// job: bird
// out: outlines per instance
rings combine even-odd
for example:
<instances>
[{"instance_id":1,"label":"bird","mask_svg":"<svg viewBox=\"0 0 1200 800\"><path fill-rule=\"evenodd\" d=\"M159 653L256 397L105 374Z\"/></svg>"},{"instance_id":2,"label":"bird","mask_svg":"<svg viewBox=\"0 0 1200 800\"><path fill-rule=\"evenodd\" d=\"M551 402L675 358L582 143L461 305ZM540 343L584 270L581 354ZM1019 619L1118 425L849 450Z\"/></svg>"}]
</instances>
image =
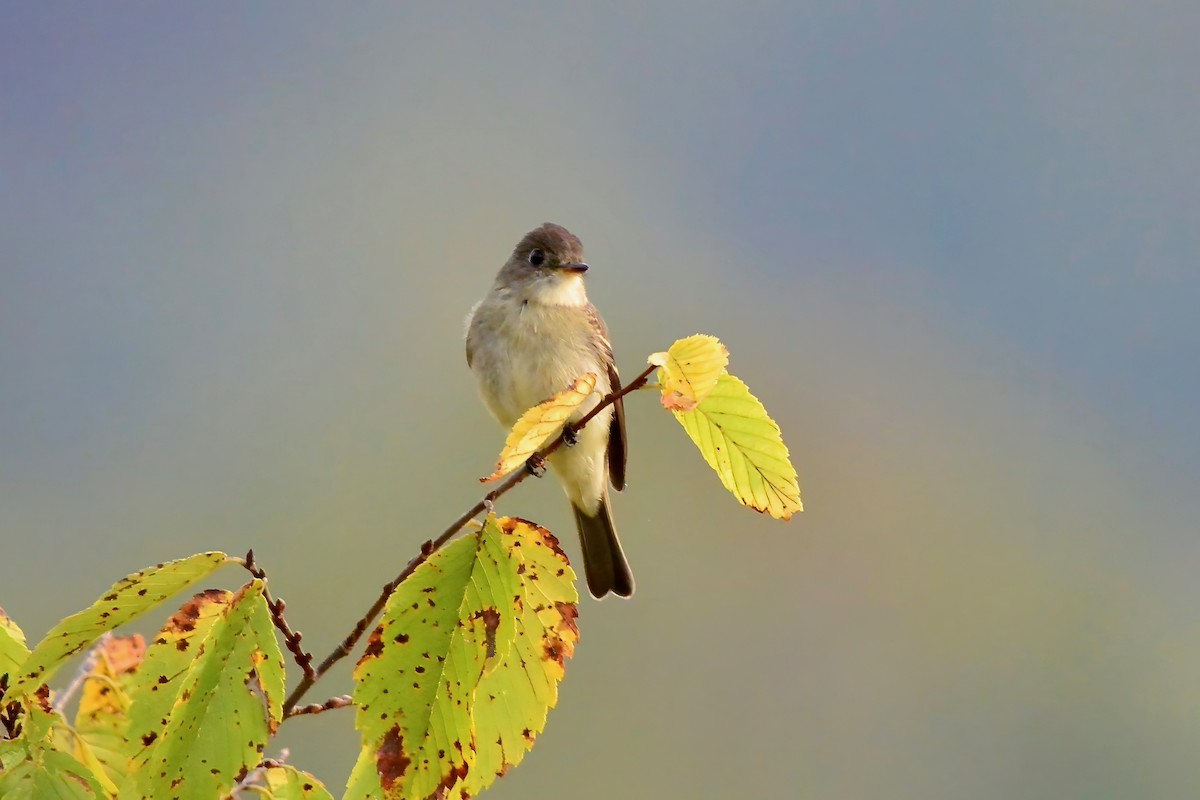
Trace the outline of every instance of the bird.
<instances>
[{"instance_id":1,"label":"bird","mask_svg":"<svg viewBox=\"0 0 1200 800\"><path fill-rule=\"evenodd\" d=\"M491 289L468 313L465 339L467 363L478 382L480 396L493 417L509 429L525 411L568 387L587 372L597 376L593 394L567 420L568 427L596 407L601 398L621 386L607 326L585 292L584 275L588 270L580 239L559 224L546 223L522 237L497 275ZM623 401L619 398L576 432L567 428L569 446L557 449L548 459L571 504L579 534L587 586L596 599L611 594L628 598L634 593L634 580L613 523L608 486L619 492L625 488L627 441Z\"/></svg>"}]
</instances>

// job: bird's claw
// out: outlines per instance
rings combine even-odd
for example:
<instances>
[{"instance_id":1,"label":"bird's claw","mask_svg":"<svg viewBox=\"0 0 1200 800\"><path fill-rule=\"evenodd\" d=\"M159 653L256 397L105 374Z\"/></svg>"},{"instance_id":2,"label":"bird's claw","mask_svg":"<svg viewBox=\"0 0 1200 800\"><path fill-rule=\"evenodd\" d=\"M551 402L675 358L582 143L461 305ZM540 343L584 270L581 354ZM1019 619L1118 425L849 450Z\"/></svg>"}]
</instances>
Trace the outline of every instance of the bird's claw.
<instances>
[{"instance_id":1,"label":"bird's claw","mask_svg":"<svg viewBox=\"0 0 1200 800\"><path fill-rule=\"evenodd\" d=\"M568 424L563 427L562 434L563 443L568 447L572 447L576 445L578 441L578 430L573 426Z\"/></svg>"},{"instance_id":2,"label":"bird's claw","mask_svg":"<svg viewBox=\"0 0 1200 800\"><path fill-rule=\"evenodd\" d=\"M526 469L533 477L540 478L545 474L546 468L545 458L538 454L534 454L527 459L526 464Z\"/></svg>"}]
</instances>

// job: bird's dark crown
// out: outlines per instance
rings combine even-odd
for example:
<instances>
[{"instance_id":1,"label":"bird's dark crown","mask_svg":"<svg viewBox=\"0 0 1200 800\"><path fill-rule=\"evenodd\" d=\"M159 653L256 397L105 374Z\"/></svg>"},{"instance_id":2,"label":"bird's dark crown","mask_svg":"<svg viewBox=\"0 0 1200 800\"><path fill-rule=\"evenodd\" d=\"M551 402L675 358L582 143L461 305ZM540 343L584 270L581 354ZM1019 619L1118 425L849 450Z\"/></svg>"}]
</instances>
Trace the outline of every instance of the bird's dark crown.
<instances>
[{"instance_id":1,"label":"bird's dark crown","mask_svg":"<svg viewBox=\"0 0 1200 800\"><path fill-rule=\"evenodd\" d=\"M581 262L583 258L582 242L576 236L562 226L548 222L526 234L517 245L513 254L523 260L533 249L540 249L554 262L562 264Z\"/></svg>"}]
</instances>

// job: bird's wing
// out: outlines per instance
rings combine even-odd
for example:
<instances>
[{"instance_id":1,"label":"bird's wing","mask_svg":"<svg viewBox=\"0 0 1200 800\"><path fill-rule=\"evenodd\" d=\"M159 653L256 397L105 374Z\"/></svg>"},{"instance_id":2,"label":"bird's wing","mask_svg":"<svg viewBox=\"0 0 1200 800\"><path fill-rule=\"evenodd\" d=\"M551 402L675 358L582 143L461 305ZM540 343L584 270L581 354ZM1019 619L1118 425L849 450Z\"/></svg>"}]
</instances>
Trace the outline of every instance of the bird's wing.
<instances>
[{"instance_id":1,"label":"bird's wing","mask_svg":"<svg viewBox=\"0 0 1200 800\"><path fill-rule=\"evenodd\" d=\"M469 369L472 365L473 355L472 339L471 335L476 312L483 301L481 300L474 305L468 313L464 321L464 334L466 358Z\"/></svg>"},{"instance_id":2,"label":"bird's wing","mask_svg":"<svg viewBox=\"0 0 1200 800\"><path fill-rule=\"evenodd\" d=\"M610 480L614 489L620 491L624 489L627 458L627 442L623 398L618 398L613 404L614 412L611 419L607 452L607 457ZM606 325L594 306L589 303L586 309L589 321L597 335L599 358L607 370L611 391L617 390L621 385Z\"/></svg>"}]
</instances>

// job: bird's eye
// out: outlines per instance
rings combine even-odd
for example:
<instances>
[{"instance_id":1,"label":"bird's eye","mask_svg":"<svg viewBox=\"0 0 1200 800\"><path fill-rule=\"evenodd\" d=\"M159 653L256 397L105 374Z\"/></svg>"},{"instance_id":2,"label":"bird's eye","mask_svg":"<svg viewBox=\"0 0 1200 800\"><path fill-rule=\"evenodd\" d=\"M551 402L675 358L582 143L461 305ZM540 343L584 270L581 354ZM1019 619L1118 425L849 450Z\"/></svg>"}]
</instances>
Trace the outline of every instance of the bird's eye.
<instances>
[{"instance_id":1,"label":"bird's eye","mask_svg":"<svg viewBox=\"0 0 1200 800\"><path fill-rule=\"evenodd\" d=\"M529 254L527 258L529 263L534 266L540 266L544 264L545 260L545 255L543 251L539 249L533 249Z\"/></svg>"}]
</instances>

